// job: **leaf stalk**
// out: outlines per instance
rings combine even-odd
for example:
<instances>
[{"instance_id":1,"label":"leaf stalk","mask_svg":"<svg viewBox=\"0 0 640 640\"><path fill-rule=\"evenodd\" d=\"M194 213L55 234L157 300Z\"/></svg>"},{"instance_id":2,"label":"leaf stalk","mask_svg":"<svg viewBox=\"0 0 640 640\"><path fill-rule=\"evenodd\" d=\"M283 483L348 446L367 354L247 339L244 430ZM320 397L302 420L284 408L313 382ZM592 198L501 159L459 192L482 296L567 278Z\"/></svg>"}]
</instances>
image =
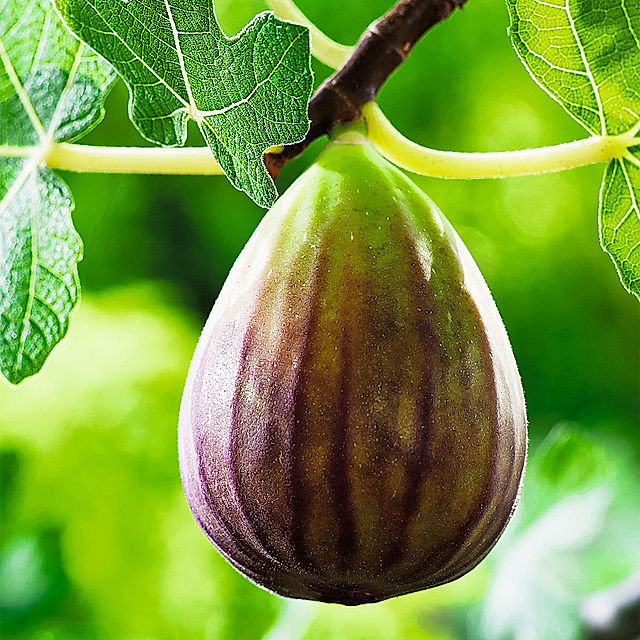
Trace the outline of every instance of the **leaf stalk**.
<instances>
[{"instance_id":1,"label":"leaf stalk","mask_svg":"<svg viewBox=\"0 0 640 640\"><path fill-rule=\"evenodd\" d=\"M630 146L639 141L630 133L618 136L595 136L553 146L502 152L449 152L423 147L405 137L392 126L374 101L363 106L363 115L367 124L369 138L380 153L393 163L412 172L428 176L444 178L477 179L500 178L542 174L562 171L622 157Z\"/></svg>"},{"instance_id":2,"label":"leaf stalk","mask_svg":"<svg viewBox=\"0 0 640 640\"><path fill-rule=\"evenodd\" d=\"M566 170L623 157L629 147L640 144L640 139L630 132L619 136L604 137L596 136L552 146L503 152L451 152L423 147L408 139L395 129L375 103L371 102L364 106L363 111L368 130L368 137L382 155L395 164L411 172L434 177L454 179L489 179L542 174ZM41 147L20 147L0 145L0 157L29 158L31 164L46 164L49 168L78 172L136 174L191 175L224 175L207 147L167 148L149 147L109 147L62 143L52 144L44 154Z\"/></svg>"},{"instance_id":3,"label":"leaf stalk","mask_svg":"<svg viewBox=\"0 0 640 640\"><path fill-rule=\"evenodd\" d=\"M314 57L324 64L334 69L341 67L353 52L354 47L343 45L334 41L326 35L309 20L291 0L267 0L267 4L279 18L300 24L309 28L311 37L311 44Z\"/></svg>"},{"instance_id":4,"label":"leaf stalk","mask_svg":"<svg viewBox=\"0 0 640 640\"><path fill-rule=\"evenodd\" d=\"M183 175L223 175L222 170L213 158L208 147L163 148L159 147L106 147L64 143L52 145L44 159L49 168L81 172Z\"/></svg>"}]
</instances>

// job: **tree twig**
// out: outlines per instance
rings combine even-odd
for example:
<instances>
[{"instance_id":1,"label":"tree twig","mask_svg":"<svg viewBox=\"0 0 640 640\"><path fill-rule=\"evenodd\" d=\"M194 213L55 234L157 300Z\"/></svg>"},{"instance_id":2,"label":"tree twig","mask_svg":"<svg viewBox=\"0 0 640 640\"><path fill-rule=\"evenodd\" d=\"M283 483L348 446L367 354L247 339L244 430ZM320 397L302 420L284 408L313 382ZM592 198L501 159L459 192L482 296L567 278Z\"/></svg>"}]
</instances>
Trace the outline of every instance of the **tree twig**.
<instances>
[{"instance_id":1,"label":"tree twig","mask_svg":"<svg viewBox=\"0 0 640 640\"><path fill-rule=\"evenodd\" d=\"M363 34L345 64L319 87L309 103L310 130L302 142L284 147L280 154L265 154L265 163L272 176L276 177L283 166L299 154L315 139L327 133L334 124L360 118L362 105L373 100L384 83L397 67L402 64L417 41L431 28L448 17L455 9L463 6L467 0L399 0L391 10L370 25Z\"/></svg>"}]
</instances>

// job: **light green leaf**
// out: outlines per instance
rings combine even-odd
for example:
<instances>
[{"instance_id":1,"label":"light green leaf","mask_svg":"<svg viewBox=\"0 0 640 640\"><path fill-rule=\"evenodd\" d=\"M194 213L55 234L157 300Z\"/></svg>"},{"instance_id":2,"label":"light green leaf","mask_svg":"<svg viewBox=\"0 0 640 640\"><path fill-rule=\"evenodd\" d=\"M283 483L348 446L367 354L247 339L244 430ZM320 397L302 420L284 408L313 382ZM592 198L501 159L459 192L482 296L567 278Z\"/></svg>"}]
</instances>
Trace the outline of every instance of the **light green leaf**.
<instances>
[{"instance_id":1,"label":"light green leaf","mask_svg":"<svg viewBox=\"0 0 640 640\"><path fill-rule=\"evenodd\" d=\"M312 88L309 33L307 28L280 20L268 12L259 14L235 37L229 38L223 33L216 18L212 0L56 0L61 14L76 34L111 62L124 79L130 90L130 117L144 138L165 146L183 145L186 138L188 117L196 121L213 155L235 187L244 191L260 206L269 207L277 197L275 186L264 165L263 154L269 147L301 141L308 129L307 107Z\"/></svg>"},{"instance_id":2,"label":"light green leaf","mask_svg":"<svg viewBox=\"0 0 640 640\"><path fill-rule=\"evenodd\" d=\"M71 222L72 201L67 186L45 167L25 170L17 162L4 162L0 172L0 180L13 179L21 185L7 204L0 217L0 365L3 373L10 382L16 384L26 377L37 373L53 348L64 336L67 330L69 314L78 301L79 285L76 263L81 259L82 243Z\"/></svg>"},{"instance_id":3,"label":"light green leaf","mask_svg":"<svg viewBox=\"0 0 640 640\"><path fill-rule=\"evenodd\" d=\"M38 371L53 348L66 333L70 313L77 302L79 293L77 263L81 259L82 245L71 221L72 200L66 185L44 166L44 154L48 144L76 139L96 125L103 116L102 105L109 87L115 76L109 65L72 36L61 22L48 0L30 0L25 4L11 0L0 0L0 145L2 152L0 159L0 370L9 381L15 384Z\"/></svg>"},{"instance_id":4,"label":"light green leaf","mask_svg":"<svg viewBox=\"0 0 640 640\"><path fill-rule=\"evenodd\" d=\"M99 122L103 115L102 106L108 88L115 77L111 66L72 36L58 17L49 0L28 0L24 3L13 0L0 0L0 57L3 64L0 70L0 145L25 146L39 144L43 139L52 139L58 142L73 140L85 134Z\"/></svg>"},{"instance_id":5,"label":"light green leaf","mask_svg":"<svg viewBox=\"0 0 640 640\"><path fill-rule=\"evenodd\" d=\"M631 150L640 142L640 2L628 0L506 0L511 20L509 32L514 48L536 82L556 100L593 135L608 136L627 135L629 148L624 158L613 160L606 170L602 187L599 212L601 245L611 257L626 289L640 298L640 213L637 206L640 189L639 153Z\"/></svg>"},{"instance_id":6,"label":"light green leaf","mask_svg":"<svg viewBox=\"0 0 640 640\"><path fill-rule=\"evenodd\" d=\"M629 292L640 298L640 146L632 149L622 158L611 161L606 169L601 190L599 215L601 244L611 257L615 264L622 283Z\"/></svg>"},{"instance_id":7,"label":"light green leaf","mask_svg":"<svg viewBox=\"0 0 640 640\"><path fill-rule=\"evenodd\" d=\"M509 32L513 46L536 82L564 107L567 111L591 133L597 135L619 135L632 130L640 120L640 3L627 0L507 0L511 21Z\"/></svg>"}]
</instances>

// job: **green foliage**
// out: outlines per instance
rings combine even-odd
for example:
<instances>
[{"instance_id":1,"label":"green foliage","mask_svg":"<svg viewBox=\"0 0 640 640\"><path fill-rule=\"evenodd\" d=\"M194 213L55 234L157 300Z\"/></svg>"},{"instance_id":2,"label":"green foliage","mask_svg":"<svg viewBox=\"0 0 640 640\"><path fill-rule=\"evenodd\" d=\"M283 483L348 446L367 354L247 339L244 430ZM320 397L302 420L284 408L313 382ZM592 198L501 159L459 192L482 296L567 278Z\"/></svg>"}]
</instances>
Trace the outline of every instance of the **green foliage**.
<instances>
[{"instance_id":1,"label":"green foliage","mask_svg":"<svg viewBox=\"0 0 640 640\"><path fill-rule=\"evenodd\" d=\"M0 145L4 147L0 163L0 371L14 384L39 371L52 349L66 335L70 313L79 298L77 263L82 257L82 243L71 222L73 203L67 185L45 166L48 144L76 140L102 120L103 103L115 75L109 64L68 33L49 0L30 0L26 7L13 0L0 0ZM88 43L112 59L131 89L131 119L146 138L167 146L185 143L187 116L196 119L211 150L233 184L246 191L261 206L270 206L278 194L261 158L269 146L299 141L308 130L307 105L312 86L308 29L278 20L270 13L261 13L237 36L227 39L218 24L209 0L171 8L168 3L115 5L107 1L96 8L86 3L60 2L60 9ZM163 24L160 38L146 39L145 34Z\"/></svg>"},{"instance_id":2,"label":"green foliage","mask_svg":"<svg viewBox=\"0 0 640 640\"><path fill-rule=\"evenodd\" d=\"M51 171L43 165L38 148L52 140L57 142L73 140L85 134L102 119L102 105L114 76L110 66L70 35L58 19L49 0L32 0L26 11L23 5L13 0L0 0L0 55L3 65L0 75L0 146L33 147L32 155L23 157L2 158L0 165L0 369L10 382L16 383L40 370L50 351L66 334L70 313L79 298L77 264L82 254L82 245L71 221L72 200L67 186Z\"/></svg>"},{"instance_id":3,"label":"green foliage","mask_svg":"<svg viewBox=\"0 0 640 640\"><path fill-rule=\"evenodd\" d=\"M637 511L638 490L633 470L633 461L613 439L603 440L589 435L579 426L557 425L536 450L530 462L518 517L505 542L497 545L493 560L496 564L491 588L481 608L481 621L478 638L515 638L536 635L543 628L545 640L577 640L584 637L584 622L581 618L581 610L586 595L623 580L640 561L640 515Z\"/></svg>"},{"instance_id":4,"label":"green foliage","mask_svg":"<svg viewBox=\"0 0 640 640\"><path fill-rule=\"evenodd\" d=\"M0 388L0 446L8 463L6 470L7 494L0 555L0 610L3 622L3 638L35 638L47 628L52 637L89 640L108 638L201 639L205 629L207 638L259 637L268 629L279 609L281 600L251 586L220 557L194 524L182 492L177 461L175 425L186 368L197 334L197 324L165 300L158 289L139 285L97 297L85 296L67 339L54 354L44 375L17 389ZM91 364L86 368L77 366L80 359Z\"/></svg>"},{"instance_id":5,"label":"green foliage","mask_svg":"<svg viewBox=\"0 0 640 640\"><path fill-rule=\"evenodd\" d=\"M67 338L49 361L46 374L17 389L0 389L0 441L3 500L3 523L0 550L0 610L5 640L139 638L197 640L370 640L445 640L514 638L532 628L546 631L544 640L568 640L562 631L578 628L578 609L582 596L626 576L638 562L637 488L632 459L622 442L587 435L582 427L558 427L538 446L533 447L521 507L504 540L476 570L449 585L378 604L354 608L284 600L259 589L233 570L199 531L184 501L177 468L175 425L184 376L200 327L157 286L139 285L85 297ZM90 358L90 369L80 364Z\"/></svg>"},{"instance_id":6,"label":"green foliage","mask_svg":"<svg viewBox=\"0 0 640 640\"><path fill-rule=\"evenodd\" d=\"M575 0L550 2L539 0L507 0L511 18L509 33L515 49L534 79L593 135L618 135L628 132L638 125L640 113L640 11L635 3L627 3L623 0Z\"/></svg>"},{"instance_id":7,"label":"green foliage","mask_svg":"<svg viewBox=\"0 0 640 640\"><path fill-rule=\"evenodd\" d=\"M545 585L547 607L539 607L538 636L553 640L553 624L564 607L575 620L578 590L603 588L638 568L639 527L630 510L638 505L638 359L637 302L623 291L593 237L592 220L599 168L594 166L554 175L487 181L458 181L415 178L449 216L482 269L507 325L526 390L532 442L520 519L510 526L504 540L476 570L452 584L382 604L352 609L289 603L278 622L283 603L243 579L213 550L189 515L179 484L175 446L176 415L184 379L201 324L184 314L207 313L229 268L263 212L223 179L208 177L65 174L78 206L74 221L87 247L80 268L85 294L65 342L54 351L45 373L16 389L0 389L0 478L2 559L32 549L22 580L34 586L38 567L46 567L52 591L42 590L38 606L33 588L30 607L9 627L2 608L3 634L9 640L175 639L256 640L274 623L270 640L294 639L297 632L310 639L467 640L479 629L484 599L493 593L495 570L517 537L566 495L592 491L602 484L614 493L599 533L577 552L556 553L539 561L558 566ZM464 10L428 34L382 91L380 102L385 113L411 138L438 148L493 151L546 145L582 136L581 127L532 83L504 36L505 6L497 0L470 0ZM390 0L300 0L300 7L337 39L353 43L363 27L388 8ZM85 140L90 144L137 145L141 139L126 117L126 88L119 82L108 98L106 119ZM540 474L537 444L557 420L574 420L591 445L576 465L560 452L551 455ZM228 34L265 6L260 0L216 0L216 10ZM143 279L170 279L182 297L171 306L147 286L97 296L97 291ZM320 142L282 171L279 188L283 189L320 150ZM564 579L576 575L571 596L565 599ZM16 596L6 581L0 595ZM50 532L60 531L59 547ZM517 593L537 595L528 587Z\"/></svg>"},{"instance_id":8,"label":"green foliage","mask_svg":"<svg viewBox=\"0 0 640 640\"><path fill-rule=\"evenodd\" d=\"M245 191L260 206L269 207L277 198L277 190L261 158L268 147L301 141L308 129L307 106L312 86L308 29L276 18L270 13L260 13L237 35L230 39L222 32L215 15L212 0L184 0L180 2L130 0L124 3L101 0L91 3L80 0L56 0L62 15L75 33L113 64L128 85L131 95L129 111L132 121L146 139L164 146L184 145L188 117L195 120L214 156L234 186Z\"/></svg>"},{"instance_id":9,"label":"green foliage","mask_svg":"<svg viewBox=\"0 0 640 640\"><path fill-rule=\"evenodd\" d=\"M16 384L26 377L37 373L53 348L66 335L70 312L78 301L79 283L76 264L81 259L82 243L71 222L71 197L66 185L45 167L20 167L20 161L12 159L1 168L0 178L6 177L5 171L9 170L15 184L20 184L14 195L9 193L9 204L0 218L0 249L3 257L0 274L0 367L8 380Z\"/></svg>"},{"instance_id":10,"label":"green foliage","mask_svg":"<svg viewBox=\"0 0 640 640\"><path fill-rule=\"evenodd\" d=\"M612 136L630 133L637 136L640 131L640 5L619 0L576 0L549 2L538 0L507 0L511 21L509 32L516 51L536 82L556 100L593 135ZM640 153L629 148L623 157L610 161L605 173L600 204L600 234L602 247L609 253L627 290L640 298Z\"/></svg>"}]
</instances>

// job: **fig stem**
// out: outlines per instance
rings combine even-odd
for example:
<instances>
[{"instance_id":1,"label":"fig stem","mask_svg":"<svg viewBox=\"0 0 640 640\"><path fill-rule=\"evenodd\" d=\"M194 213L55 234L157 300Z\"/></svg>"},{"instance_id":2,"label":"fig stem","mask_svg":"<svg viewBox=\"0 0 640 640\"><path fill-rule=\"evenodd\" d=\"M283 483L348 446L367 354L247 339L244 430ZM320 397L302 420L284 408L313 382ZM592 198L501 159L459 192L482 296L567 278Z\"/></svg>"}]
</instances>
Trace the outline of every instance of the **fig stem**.
<instances>
[{"instance_id":1,"label":"fig stem","mask_svg":"<svg viewBox=\"0 0 640 640\"><path fill-rule=\"evenodd\" d=\"M442 151L421 146L408 139L395 129L372 99L364 104L356 117L364 117L369 131L369 137L380 153L393 163L413 173L442 178L473 179L503 178L557 172L623 157L636 164L635 158L626 152L628 148L639 143L636 129L619 136L596 136L554 146L505 152L469 153ZM336 68L348 62L351 67L367 63L357 59L372 52L364 47L357 55L358 50L370 31L388 34L399 28L399 22L412 15L408 2L400 2L385 16L372 24L362 37L357 47L349 47L336 43L319 30L298 8L291 0L267 0L269 6L279 17L297 22L308 27L311 33L313 55L324 64ZM278 159L267 156L265 160L273 175L277 175L278 169L308 145L322 128L315 130L312 118L312 128L305 141L291 147L285 147ZM326 83L314 95L315 104L330 104L321 100ZM344 83L340 71L332 77L335 87ZM417 39L425 32L414 26L411 37ZM464 0L457 3L449 2L449 14L457 6L464 4ZM377 28L379 22L385 26L381 32ZM422 12L429 2L421 2ZM364 86L361 93L372 89ZM431 3L432 8L438 5L437 1ZM390 38L397 41L397 34Z\"/></svg>"},{"instance_id":2,"label":"fig stem","mask_svg":"<svg viewBox=\"0 0 640 640\"><path fill-rule=\"evenodd\" d=\"M300 22L310 28L316 56L323 61L335 63L343 60L337 71L316 90L309 104L310 129L304 140L295 144L285 146L282 152L277 154L264 154L265 164L274 179L284 165L304 151L309 144L329 131L333 125L339 122L347 122L360 118L362 107L369 102L373 101L386 80L406 59L412 48L429 29L447 18L455 9L463 6L467 0L399 0L387 13L367 27L348 57L344 61L345 49L325 36L319 38L320 31L304 16L290 0L268 0L272 9L282 17Z\"/></svg>"}]
</instances>

